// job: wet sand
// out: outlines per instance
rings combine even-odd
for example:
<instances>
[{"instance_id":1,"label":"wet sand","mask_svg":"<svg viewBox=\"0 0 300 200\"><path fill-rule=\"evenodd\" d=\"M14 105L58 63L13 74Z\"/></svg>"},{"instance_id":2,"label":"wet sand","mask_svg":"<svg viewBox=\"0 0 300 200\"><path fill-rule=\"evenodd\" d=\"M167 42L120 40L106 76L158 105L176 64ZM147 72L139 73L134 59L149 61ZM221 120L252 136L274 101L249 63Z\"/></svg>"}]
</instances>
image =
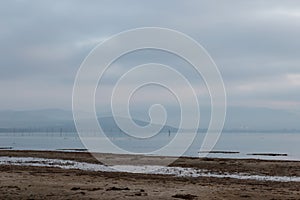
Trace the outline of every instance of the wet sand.
<instances>
[{"instance_id":1,"label":"wet sand","mask_svg":"<svg viewBox=\"0 0 300 200\"><path fill-rule=\"evenodd\" d=\"M222 178L200 177L196 178L186 177L177 177L166 175L136 174L130 173L108 172L97 172L68 169L69 170L50 167L17 166L9 165L0 165L0 198L3 199L300 199L300 182L281 182L246 180L242 180L227 178ZM251 159L247 160L228 159L192 158L180 158L171 166L189 167L202 169L206 169L212 172L227 173L247 173L260 175L281 176L300 176L300 162L292 161L264 161ZM27 157L50 158L64 159L92 163L98 163L100 162L88 153L25 151L0 151L0 156ZM123 164L124 161L129 161L133 164L138 161L147 164L164 162L165 157L152 157L125 155L98 154L96 156L104 161L116 164Z\"/></svg>"}]
</instances>

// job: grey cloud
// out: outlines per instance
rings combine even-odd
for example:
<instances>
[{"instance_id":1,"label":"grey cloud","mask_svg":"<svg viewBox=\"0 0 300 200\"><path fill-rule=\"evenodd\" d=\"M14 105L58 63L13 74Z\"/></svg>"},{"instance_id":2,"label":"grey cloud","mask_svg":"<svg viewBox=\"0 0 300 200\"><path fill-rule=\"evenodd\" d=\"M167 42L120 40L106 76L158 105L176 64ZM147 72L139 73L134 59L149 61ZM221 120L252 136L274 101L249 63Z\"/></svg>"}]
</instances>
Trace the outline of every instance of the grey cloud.
<instances>
[{"instance_id":1,"label":"grey cloud","mask_svg":"<svg viewBox=\"0 0 300 200\"><path fill-rule=\"evenodd\" d=\"M298 37L300 33L300 17L292 13L300 13L300 3L296 1L192 1L125 1L24 1L11 1L6 0L0 2L0 10L1 14L0 23L0 51L1 55L0 66L0 82L15 81L19 84L31 82L35 85L36 96L35 101L45 101L45 87L38 87L39 83L43 82L53 87L50 91L55 97L55 87L61 87L70 92L59 92L65 99L69 99L77 69L84 58L96 44L97 39L92 43L80 46L76 44L84 43L91 38L104 38L124 30L144 26L160 26L170 28L184 32L194 38L206 48L219 67L222 74L232 102L244 102L243 93L239 94L232 89L232 85L252 83L257 81L292 73L300 73L300 41ZM281 91L272 90L268 87L265 91L255 90L247 97L255 102L256 98L275 100L284 100L292 97L294 101L299 101L300 95L296 94L297 88L287 84L285 90ZM123 60L119 65L120 72L132 64L141 63L149 61L165 62L178 68L186 64L171 56L155 54L151 54L147 57L141 53ZM22 107L22 101L15 100L12 93L21 91L16 88L4 88L4 83L0 87L8 102L11 96L16 107ZM113 84L117 77L111 76L106 77L106 84ZM191 70L184 71L191 80L197 80ZM49 101L44 103L45 107L57 106ZM7 104L0 105L1 110L6 108Z\"/></svg>"}]
</instances>

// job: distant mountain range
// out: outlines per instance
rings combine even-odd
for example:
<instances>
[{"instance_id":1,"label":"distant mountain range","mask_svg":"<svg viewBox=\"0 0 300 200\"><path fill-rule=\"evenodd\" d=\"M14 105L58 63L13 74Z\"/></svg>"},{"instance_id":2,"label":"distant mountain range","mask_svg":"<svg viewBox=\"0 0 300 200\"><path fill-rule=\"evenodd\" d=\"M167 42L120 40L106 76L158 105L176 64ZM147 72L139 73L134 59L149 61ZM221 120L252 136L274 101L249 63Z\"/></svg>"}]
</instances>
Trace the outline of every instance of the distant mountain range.
<instances>
[{"instance_id":1,"label":"distant mountain range","mask_svg":"<svg viewBox=\"0 0 300 200\"><path fill-rule=\"evenodd\" d=\"M264 108L228 107L226 120L224 129L228 131L296 131L300 130L300 115L284 111ZM10 110L0 111L0 132L25 131L62 131L75 131L75 126L73 120L72 111L57 109L47 109L43 110L16 111ZM106 117L102 117L98 119L103 129L107 131L118 131L119 129L113 117L110 116ZM207 125L210 118L210 111L203 109L201 112L201 120ZM177 130L174 125L164 125L162 131L168 132L169 130L173 132ZM144 126L149 123L144 120L133 119L139 125ZM202 126L200 129L205 130L207 127Z\"/></svg>"},{"instance_id":2,"label":"distant mountain range","mask_svg":"<svg viewBox=\"0 0 300 200\"><path fill-rule=\"evenodd\" d=\"M64 110L56 109L46 109L44 110L36 110L18 111L14 111L10 110L0 111L0 127L2 130L9 129L14 129L18 130L25 129L40 129L44 130L49 129L49 130L70 129L74 129L74 125L72 117L72 112Z\"/></svg>"},{"instance_id":3,"label":"distant mountain range","mask_svg":"<svg viewBox=\"0 0 300 200\"><path fill-rule=\"evenodd\" d=\"M73 115L71 111L55 109L45 109L47 110L18 111L14 111L8 110L4 111L0 111L0 132L37 132L41 131L52 132L58 132L62 131L67 132L73 132L76 130L75 125L73 119ZM110 132L120 132L120 129L116 123L114 117L102 117L98 118L99 123L101 124L101 128L105 131ZM177 129L171 126L166 125L161 128L161 132L168 132L169 130L173 132L177 131ZM135 123L141 126L145 126L149 124L149 123L141 120L133 119ZM156 126L161 126L159 125L153 125Z\"/></svg>"}]
</instances>

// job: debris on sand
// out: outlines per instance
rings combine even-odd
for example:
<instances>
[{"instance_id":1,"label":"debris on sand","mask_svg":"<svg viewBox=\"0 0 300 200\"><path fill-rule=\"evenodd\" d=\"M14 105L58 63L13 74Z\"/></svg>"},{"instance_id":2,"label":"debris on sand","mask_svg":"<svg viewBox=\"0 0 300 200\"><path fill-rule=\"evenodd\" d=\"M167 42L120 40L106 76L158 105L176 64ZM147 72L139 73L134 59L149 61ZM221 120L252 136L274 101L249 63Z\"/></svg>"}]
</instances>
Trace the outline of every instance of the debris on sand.
<instances>
[{"instance_id":1,"label":"debris on sand","mask_svg":"<svg viewBox=\"0 0 300 200\"><path fill-rule=\"evenodd\" d=\"M118 187L112 186L114 187L111 187L105 190L108 191L118 191L127 190L131 190L127 187Z\"/></svg>"},{"instance_id":2,"label":"debris on sand","mask_svg":"<svg viewBox=\"0 0 300 200\"><path fill-rule=\"evenodd\" d=\"M177 194L172 196L173 198L177 198L191 200L197 197L196 195L186 194Z\"/></svg>"}]
</instances>

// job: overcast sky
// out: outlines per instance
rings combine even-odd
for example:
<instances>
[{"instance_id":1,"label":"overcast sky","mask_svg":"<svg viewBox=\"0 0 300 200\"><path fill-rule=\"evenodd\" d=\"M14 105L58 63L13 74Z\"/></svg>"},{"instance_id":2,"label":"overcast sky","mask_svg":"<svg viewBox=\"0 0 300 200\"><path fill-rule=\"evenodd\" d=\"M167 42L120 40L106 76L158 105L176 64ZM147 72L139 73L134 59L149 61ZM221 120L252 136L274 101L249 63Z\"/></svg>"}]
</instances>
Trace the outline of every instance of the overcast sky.
<instances>
[{"instance_id":1,"label":"overcast sky","mask_svg":"<svg viewBox=\"0 0 300 200\"><path fill-rule=\"evenodd\" d=\"M148 26L163 27L180 31L190 36L205 47L218 66L225 83L229 106L264 107L287 110L300 110L300 1L262 1L215 1L211 0L203 1L177 1L173 0L159 1L67 1L29 1L1 0L0 5L0 71L0 89L1 93L0 110L12 109L16 110L54 108L71 109L72 101L72 88L76 73L82 61L97 44L112 35L129 29ZM115 68L119 73L131 63L139 63L165 60L169 64L179 65L180 61L167 55L162 55L157 52L143 52L118 62ZM148 88L146 99L151 100L153 94L162 94L161 89ZM108 85L114 77L106 76ZM198 96L202 98L200 91Z\"/></svg>"}]
</instances>

